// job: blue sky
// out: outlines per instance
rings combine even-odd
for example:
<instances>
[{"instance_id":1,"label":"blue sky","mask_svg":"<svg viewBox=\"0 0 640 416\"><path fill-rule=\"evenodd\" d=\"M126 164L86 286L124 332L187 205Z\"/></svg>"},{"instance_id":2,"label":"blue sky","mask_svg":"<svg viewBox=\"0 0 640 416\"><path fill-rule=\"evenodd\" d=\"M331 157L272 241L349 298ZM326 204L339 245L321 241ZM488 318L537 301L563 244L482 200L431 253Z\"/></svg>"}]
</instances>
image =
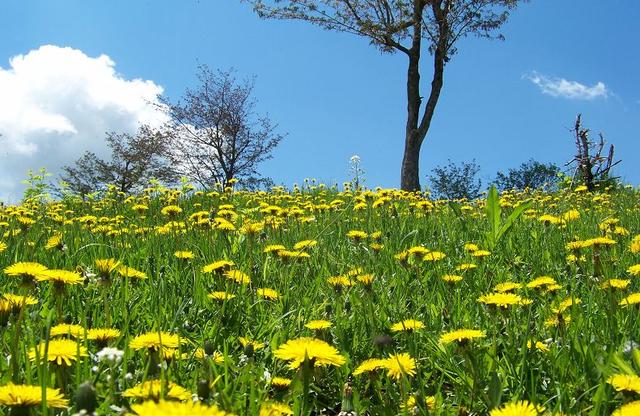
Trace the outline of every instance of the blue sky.
<instances>
[{"instance_id":1,"label":"blue sky","mask_svg":"<svg viewBox=\"0 0 640 416\"><path fill-rule=\"evenodd\" d=\"M309 177L338 184L349 178L348 161L353 153L361 156L368 186L398 187L404 135L406 56L381 54L364 39L348 34L325 31L299 21L261 21L246 3L235 0L48 1L5 0L1 6L0 45L0 68L10 70L10 59L48 45L73 48L92 58L107 54L118 77L126 80L143 79L163 88L165 96L178 99L186 87L195 85L195 71L199 62L219 69L235 68L240 76L255 76L259 112L268 114L288 136L274 153L274 158L262 166L263 173L288 186ZM640 117L640 56L638 52L640 2L626 0L604 7L600 0L566 1L539 0L521 5L502 29L506 42L469 38L460 43L459 52L446 67L444 90L421 154L421 181L424 186L430 168L448 161L477 160L486 183L499 170L516 166L530 158L562 164L572 158L574 150L570 129L577 113L583 113L584 124L616 145L617 154L623 161L617 173L633 184L640 184L640 169L636 169L640 147L637 124ZM77 142L69 152L53 158L35 152L12 169L44 166L53 171L83 147ZM424 55L422 70L424 96L430 79L430 56ZM591 100L565 96L577 88L577 95L596 94ZM98 125L111 127L112 115ZM547 94L532 79L546 84Z\"/></svg>"}]
</instances>

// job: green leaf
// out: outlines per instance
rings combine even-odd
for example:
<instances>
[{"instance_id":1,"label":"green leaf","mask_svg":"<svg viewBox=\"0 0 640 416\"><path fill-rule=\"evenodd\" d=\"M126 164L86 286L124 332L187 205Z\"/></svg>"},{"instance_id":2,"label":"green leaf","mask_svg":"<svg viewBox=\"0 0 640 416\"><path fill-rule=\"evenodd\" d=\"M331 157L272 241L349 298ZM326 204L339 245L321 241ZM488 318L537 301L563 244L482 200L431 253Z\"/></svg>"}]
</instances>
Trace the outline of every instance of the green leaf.
<instances>
[{"instance_id":1,"label":"green leaf","mask_svg":"<svg viewBox=\"0 0 640 416\"><path fill-rule=\"evenodd\" d=\"M489 398L490 401L489 406L489 410L495 408L499 406L501 402L502 391L502 387L500 379L496 371L491 371L491 377L488 388Z\"/></svg>"},{"instance_id":2,"label":"green leaf","mask_svg":"<svg viewBox=\"0 0 640 416\"><path fill-rule=\"evenodd\" d=\"M498 235L500 227L501 215L501 208L499 202L499 198L497 190L495 186L491 186L488 193L486 201L486 205L485 209L490 225L490 229L488 235L489 245L491 249L496 243L498 239Z\"/></svg>"},{"instance_id":3,"label":"green leaf","mask_svg":"<svg viewBox=\"0 0 640 416\"><path fill-rule=\"evenodd\" d=\"M522 215L524 211L530 207L533 201L528 201L521 204L513 210L511 214L507 218L506 220L499 229L496 237L496 241L500 239L512 226L517 219Z\"/></svg>"}]
</instances>

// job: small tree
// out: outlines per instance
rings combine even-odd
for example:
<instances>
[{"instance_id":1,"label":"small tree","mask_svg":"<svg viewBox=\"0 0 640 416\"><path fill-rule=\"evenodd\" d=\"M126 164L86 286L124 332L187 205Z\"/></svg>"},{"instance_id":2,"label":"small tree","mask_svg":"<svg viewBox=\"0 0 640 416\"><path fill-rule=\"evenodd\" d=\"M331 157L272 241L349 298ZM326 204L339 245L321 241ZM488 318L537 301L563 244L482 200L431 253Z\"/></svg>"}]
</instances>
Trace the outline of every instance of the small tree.
<instances>
[{"instance_id":1,"label":"small tree","mask_svg":"<svg viewBox=\"0 0 640 416\"><path fill-rule=\"evenodd\" d=\"M558 183L559 179L560 168L556 165L551 163L545 164L539 162L532 159L527 160L529 161L523 163L517 168L510 168L507 173L499 172L496 175L495 184L498 189L502 191L511 189L522 190L527 188L532 189L537 189L552 188Z\"/></svg>"},{"instance_id":2,"label":"small tree","mask_svg":"<svg viewBox=\"0 0 640 416\"><path fill-rule=\"evenodd\" d=\"M232 71L212 71L206 66L199 66L197 76L200 84L194 89L187 89L181 102L172 103L164 99L174 123L173 133L174 145L181 162L179 166L182 173L206 187L219 183L225 186L234 178L246 187L253 188L272 183L270 179L262 177L256 169L260 163L271 158L271 153L284 136L276 133L277 126L268 117L257 115L254 110L256 101L252 98L254 84L252 80L236 81Z\"/></svg>"},{"instance_id":3,"label":"small tree","mask_svg":"<svg viewBox=\"0 0 640 416\"><path fill-rule=\"evenodd\" d=\"M463 162L458 165L449 160L447 165L443 166L436 166L429 177L429 180L434 196L440 199L460 199L465 198L470 199L474 199L480 196L481 180L477 177L481 167L473 161L469 162Z\"/></svg>"},{"instance_id":4,"label":"small tree","mask_svg":"<svg viewBox=\"0 0 640 416\"><path fill-rule=\"evenodd\" d=\"M581 126L581 114L578 114L572 131L575 136L575 141L577 152L574 157L567 165L575 164L575 172L573 176L573 181L581 183L586 186L589 191L593 191L597 185L615 180L617 178L611 177L611 169L621 161L614 162L614 144L609 145L608 153L606 157L602 153L606 143L602 133L599 134L599 141L596 143L589 139L590 130Z\"/></svg>"},{"instance_id":5,"label":"small tree","mask_svg":"<svg viewBox=\"0 0 640 416\"><path fill-rule=\"evenodd\" d=\"M98 157L95 153L87 152L72 165L63 167L63 173L60 178L70 190L83 196L105 188L109 184L115 185L118 191L128 193L138 190L147 185L151 179L156 179L166 183L174 183L179 175L174 168L174 159L171 152L170 137L165 133L152 129L147 126L141 126L136 134L109 132L106 136L106 142L111 151L111 160L104 160Z\"/></svg>"}]
</instances>

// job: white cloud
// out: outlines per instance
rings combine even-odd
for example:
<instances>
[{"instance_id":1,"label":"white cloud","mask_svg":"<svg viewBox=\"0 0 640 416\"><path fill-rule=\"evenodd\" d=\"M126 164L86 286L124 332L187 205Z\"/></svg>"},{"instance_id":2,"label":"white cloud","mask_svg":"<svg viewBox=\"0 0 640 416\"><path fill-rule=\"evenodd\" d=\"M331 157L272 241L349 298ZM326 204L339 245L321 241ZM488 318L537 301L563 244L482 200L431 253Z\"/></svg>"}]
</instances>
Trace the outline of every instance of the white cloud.
<instances>
[{"instance_id":1,"label":"white cloud","mask_svg":"<svg viewBox=\"0 0 640 416\"><path fill-rule=\"evenodd\" d=\"M162 87L149 80L127 79L115 71L115 62L106 55L91 57L79 50L66 47L45 45L24 55L18 55L11 58L7 69L0 68L0 179L0 200L19 198L22 187L19 182L26 177L26 170L44 167L56 175L62 166L71 163L88 149L102 155L106 152L104 140L105 132L110 131L134 132L142 122L156 127L164 122L167 116L156 108L157 96L163 92Z\"/></svg>"},{"instance_id":2,"label":"white cloud","mask_svg":"<svg viewBox=\"0 0 640 416\"><path fill-rule=\"evenodd\" d=\"M560 97L569 99L586 100L592 100L600 97L607 98L611 93L603 82L598 82L592 86L587 86L576 81L572 81L561 78L547 76L534 71L522 77L527 79L539 87L543 93L555 97Z\"/></svg>"}]
</instances>

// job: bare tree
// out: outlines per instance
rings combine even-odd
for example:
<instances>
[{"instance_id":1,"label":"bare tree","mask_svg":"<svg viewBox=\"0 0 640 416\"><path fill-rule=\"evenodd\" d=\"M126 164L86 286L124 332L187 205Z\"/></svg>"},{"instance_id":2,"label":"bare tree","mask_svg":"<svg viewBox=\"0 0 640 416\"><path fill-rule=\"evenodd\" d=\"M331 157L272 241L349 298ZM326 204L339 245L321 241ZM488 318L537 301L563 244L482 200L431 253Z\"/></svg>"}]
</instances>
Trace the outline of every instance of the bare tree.
<instances>
[{"instance_id":1,"label":"bare tree","mask_svg":"<svg viewBox=\"0 0 640 416\"><path fill-rule=\"evenodd\" d=\"M577 153L574 157L567 165L575 163L576 167L573 179L581 182L586 186L589 191L593 191L598 184L613 179L610 175L611 169L621 161L614 162L614 144L609 145L608 153L606 157L602 154L606 143L602 133L599 134L599 141L596 143L589 139L589 129L582 127L581 118L581 114L578 114L572 131L575 136L575 141Z\"/></svg>"},{"instance_id":2,"label":"bare tree","mask_svg":"<svg viewBox=\"0 0 640 416\"><path fill-rule=\"evenodd\" d=\"M413 191L420 189L419 174L419 153L430 126L444 81L444 66L457 51L455 46L458 40L469 35L481 37L503 39L502 35L493 33L507 20L509 13L521 0L243 0L251 3L259 16L266 18L303 20L327 29L346 32L365 37L383 52L391 53L399 51L407 56L408 63L406 87L407 97L407 119L405 131L405 145L401 171L401 189ZM420 79L420 60L425 47L433 57L433 71L429 94L424 108Z\"/></svg>"},{"instance_id":3,"label":"bare tree","mask_svg":"<svg viewBox=\"0 0 640 416\"><path fill-rule=\"evenodd\" d=\"M258 116L254 110L256 101L252 98L254 84L252 80L237 81L232 70L212 72L208 66L199 66L197 76L200 84L194 89L187 89L181 101L174 104L165 99L163 100L174 122L174 145L181 162L179 166L182 172L206 188L217 182L225 186L234 178L244 186L252 188L271 183L270 179L262 177L257 170L260 163L271 158L273 149L277 146L284 136L276 132L277 126L266 116Z\"/></svg>"},{"instance_id":4,"label":"bare tree","mask_svg":"<svg viewBox=\"0 0 640 416\"><path fill-rule=\"evenodd\" d=\"M116 186L118 191L128 193L138 190L148 184L151 179L156 179L166 183L172 183L177 180L178 174L174 167L174 161L171 150L171 143L169 135L146 126L141 126L136 134L109 132L106 136L106 142L111 151L111 160L103 160L94 153L87 152L72 165L63 167L61 178L67 185L70 190L84 196L89 193L103 189L110 184Z\"/></svg>"}]
</instances>

